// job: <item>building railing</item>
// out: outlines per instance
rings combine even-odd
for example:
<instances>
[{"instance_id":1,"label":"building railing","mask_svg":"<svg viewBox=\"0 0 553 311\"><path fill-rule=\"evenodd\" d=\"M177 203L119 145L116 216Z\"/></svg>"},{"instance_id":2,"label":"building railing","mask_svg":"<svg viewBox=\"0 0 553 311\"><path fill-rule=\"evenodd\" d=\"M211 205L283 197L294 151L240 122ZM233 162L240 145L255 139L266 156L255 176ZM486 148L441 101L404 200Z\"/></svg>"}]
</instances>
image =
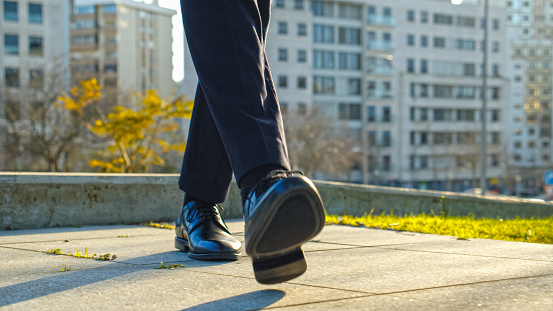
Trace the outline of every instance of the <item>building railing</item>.
<instances>
[{"instance_id":1,"label":"building railing","mask_svg":"<svg viewBox=\"0 0 553 311\"><path fill-rule=\"evenodd\" d=\"M392 16L378 15L369 15L367 19L368 24L372 25L385 26L394 26L396 23L395 18L391 17Z\"/></svg>"}]
</instances>

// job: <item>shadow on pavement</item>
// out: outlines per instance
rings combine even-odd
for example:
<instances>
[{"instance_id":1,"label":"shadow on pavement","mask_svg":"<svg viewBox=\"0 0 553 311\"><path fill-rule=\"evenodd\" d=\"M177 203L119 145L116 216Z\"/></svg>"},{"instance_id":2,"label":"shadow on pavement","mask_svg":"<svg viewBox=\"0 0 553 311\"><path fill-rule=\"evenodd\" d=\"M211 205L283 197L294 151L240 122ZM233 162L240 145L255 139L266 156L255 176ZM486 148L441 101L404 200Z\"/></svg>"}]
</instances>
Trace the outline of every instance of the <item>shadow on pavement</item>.
<instances>
[{"instance_id":1,"label":"shadow on pavement","mask_svg":"<svg viewBox=\"0 0 553 311\"><path fill-rule=\"evenodd\" d=\"M54 294L88 285L105 281L110 279L145 270L158 268L160 261L167 263L171 263L175 261L167 256L178 252L167 252L164 253L132 258L124 261L107 262L103 265L95 268L68 272L45 277L38 279L12 285L0 287L0 308L44 296ZM201 262L202 266L227 264L233 261L205 261ZM43 254L47 256L57 256L59 255Z\"/></svg>"},{"instance_id":2,"label":"shadow on pavement","mask_svg":"<svg viewBox=\"0 0 553 311\"><path fill-rule=\"evenodd\" d=\"M223 310L259 310L267 307L280 300L285 296L285 292L278 290L261 290L249 293L209 302L185 309L182 311Z\"/></svg>"}]
</instances>

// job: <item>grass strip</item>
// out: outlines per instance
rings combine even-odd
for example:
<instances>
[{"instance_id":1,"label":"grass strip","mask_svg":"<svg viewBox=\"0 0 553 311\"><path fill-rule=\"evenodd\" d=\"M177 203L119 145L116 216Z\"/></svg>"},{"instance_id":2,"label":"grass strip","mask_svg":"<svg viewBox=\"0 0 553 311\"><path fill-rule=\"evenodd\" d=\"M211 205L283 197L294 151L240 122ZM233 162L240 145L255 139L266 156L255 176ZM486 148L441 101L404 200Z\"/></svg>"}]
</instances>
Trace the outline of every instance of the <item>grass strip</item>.
<instances>
[{"instance_id":1,"label":"grass strip","mask_svg":"<svg viewBox=\"0 0 553 311\"><path fill-rule=\"evenodd\" d=\"M427 214L398 216L392 214L388 215L383 214L374 216L372 213L359 217L344 215L340 216L336 215L326 215L326 222L336 224L402 231L455 236L459 239L467 239L474 238L526 242L548 244L553 244L553 217L523 219L518 217L515 219L491 219L487 218L477 219L472 215L462 217Z\"/></svg>"}]
</instances>

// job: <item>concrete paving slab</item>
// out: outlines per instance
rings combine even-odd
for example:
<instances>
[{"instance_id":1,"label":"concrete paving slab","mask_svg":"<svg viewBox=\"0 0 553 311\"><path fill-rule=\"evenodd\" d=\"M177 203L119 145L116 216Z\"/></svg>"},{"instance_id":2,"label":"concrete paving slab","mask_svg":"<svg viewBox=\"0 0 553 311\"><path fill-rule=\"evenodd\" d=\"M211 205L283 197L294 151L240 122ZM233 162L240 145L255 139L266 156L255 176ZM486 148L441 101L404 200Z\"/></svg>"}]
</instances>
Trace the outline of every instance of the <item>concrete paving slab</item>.
<instances>
[{"instance_id":1,"label":"concrete paving slab","mask_svg":"<svg viewBox=\"0 0 553 311\"><path fill-rule=\"evenodd\" d=\"M340 250L309 253L309 265L311 270L300 278L293 282L309 285L331 286L336 288L365 291L372 293L383 293L451 285L490 280L541 275L553 273L553 264L546 262L539 262L523 260L435 253L406 251L382 248L361 248L353 250Z\"/></svg>"},{"instance_id":2,"label":"concrete paving slab","mask_svg":"<svg viewBox=\"0 0 553 311\"><path fill-rule=\"evenodd\" d=\"M388 247L384 246L386 248L420 251L477 256L481 256L518 259L553 262L553 245L545 244L519 242L491 240L485 239L471 239L464 241L430 241L425 243L407 244Z\"/></svg>"},{"instance_id":3,"label":"concrete paving slab","mask_svg":"<svg viewBox=\"0 0 553 311\"><path fill-rule=\"evenodd\" d=\"M200 273L187 269L157 270L150 266L127 265L115 267L113 265L108 268L100 268L83 271L64 273L2 289L11 295L3 304L17 310L54 309L60 306L71 306L85 310L114 309L149 310L155 309L178 310L193 307L197 310L255 310L271 306L275 307L293 304L300 304L323 300L328 296L337 299L353 297L360 294L346 291L285 284L269 287L258 284L253 280L212 274Z\"/></svg>"},{"instance_id":4,"label":"concrete paving slab","mask_svg":"<svg viewBox=\"0 0 553 311\"><path fill-rule=\"evenodd\" d=\"M91 239L98 239L118 237L120 235L127 235L132 231L134 236L162 235L166 235L165 229L154 228L145 226L116 225L114 226L88 226L76 228L59 228L37 229L24 230L4 231L0 231L0 245L19 243L33 243L41 241L55 241Z\"/></svg>"},{"instance_id":5,"label":"concrete paving slab","mask_svg":"<svg viewBox=\"0 0 553 311\"><path fill-rule=\"evenodd\" d=\"M327 226L316 241L307 243L304 248L310 269L302 276L289 282L272 286L264 286L255 282L250 261L245 255L235 262L207 262L191 260L184 254L173 249L174 230L129 226L107 226L103 227L47 229L39 234L34 230L18 234L1 235L0 256L0 307L10 310L59 309L59 306L70 306L76 309L104 309L231 310L246 310L266 308L316 309L413 310L472 310L476 308L514 310L528 309L538 303L537 310L551 303L553 263L539 258L550 256L550 245L543 245L497 241L458 241L449 237L340 226ZM59 247L65 252L73 251L78 247L82 252L85 245L90 252L117 254L118 260L109 262L42 254L35 251ZM238 239L243 239L243 221L233 221L229 225ZM186 268L170 270L158 270L162 261L167 264L182 263ZM61 263L72 264L72 271L62 272L52 267ZM484 256L491 248L494 256ZM515 256L521 249L524 255ZM129 237L117 237L120 233Z\"/></svg>"},{"instance_id":6,"label":"concrete paving slab","mask_svg":"<svg viewBox=\"0 0 553 311\"><path fill-rule=\"evenodd\" d=\"M455 240L455 237L426 234L402 231L384 230L361 227L356 227L340 225L327 224L321 234L316 237L316 239L324 242L348 245L369 246L405 244L408 243L421 243L433 241L446 241Z\"/></svg>"},{"instance_id":7,"label":"concrete paving slab","mask_svg":"<svg viewBox=\"0 0 553 311\"><path fill-rule=\"evenodd\" d=\"M363 310L376 311L391 310L428 311L429 310L475 310L467 304L459 304L443 303L436 301L430 301L419 299L406 298L383 295L368 295L366 296L355 297L344 299L328 299L327 301L304 304L290 305L285 308L273 308L277 310ZM266 309L273 309L272 306Z\"/></svg>"},{"instance_id":8,"label":"concrete paving slab","mask_svg":"<svg viewBox=\"0 0 553 311\"><path fill-rule=\"evenodd\" d=\"M539 310L548 311L553 310L553 281L553 275L545 276L525 278L516 278L504 280L477 283L433 289L409 292L395 295L403 298L430 301L437 301L442 303L455 305L462 304L469 304L472 310L476 309L489 310Z\"/></svg>"}]
</instances>

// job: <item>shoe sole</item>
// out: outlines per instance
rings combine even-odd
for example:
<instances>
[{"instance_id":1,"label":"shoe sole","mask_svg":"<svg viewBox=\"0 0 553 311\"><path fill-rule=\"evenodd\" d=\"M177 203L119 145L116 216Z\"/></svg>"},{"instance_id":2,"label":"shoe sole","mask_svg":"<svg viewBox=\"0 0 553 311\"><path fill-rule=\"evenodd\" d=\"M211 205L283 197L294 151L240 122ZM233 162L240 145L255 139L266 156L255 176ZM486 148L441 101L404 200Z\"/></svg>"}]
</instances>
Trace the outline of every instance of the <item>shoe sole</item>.
<instances>
[{"instance_id":1,"label":"shoe sole","mask_svg":"<svg viewBox=\"0 0 553 311\"><path fill-rule=\"evenodd\" d=\"M273 187L279 187L284 190L278 193L278 197L256 215L253 223L259 226L247 229L251 232L251 242L246 245L246 252L252 259L255 277L258 282L264 284L273 284L283 282L299 276L306 271L307 266L301 246L321 232L324 226L325 218L324 208L319 194L310 180L302 176L292 176L276 183ZM269 202L269 198L261 199Z\"/></svg>"},{"instance_id":2,"label":"shoe sole","mask_svg":"<svg viewBox=\"0 0 553 311\"><path fill-rule=\"evenodd\" d=\"M239 259L241 253L206 253L198 254L191 252L188 241L175 237L174 247L181 251L188 253L188 257L192 259L198 260L211 261L234 261Z\"/></svg>"}]
</instances>

